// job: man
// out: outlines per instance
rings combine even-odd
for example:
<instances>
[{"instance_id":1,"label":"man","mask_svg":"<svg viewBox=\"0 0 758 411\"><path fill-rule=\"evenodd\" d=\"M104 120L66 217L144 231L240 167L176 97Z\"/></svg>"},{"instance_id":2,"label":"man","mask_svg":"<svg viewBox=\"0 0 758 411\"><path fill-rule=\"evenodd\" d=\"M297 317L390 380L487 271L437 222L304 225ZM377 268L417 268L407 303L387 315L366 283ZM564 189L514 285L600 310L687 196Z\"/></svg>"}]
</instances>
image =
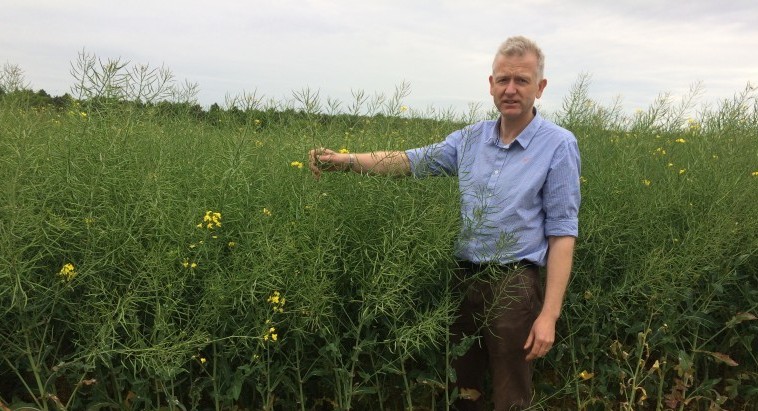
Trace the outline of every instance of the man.
<instances>
[{"instance_id":1,"label":"man","mask_svg":"<svg viewBox=\"0 0 758 411\"><path fill-rule=\"evenodd\" d=\"M488 366L492 381L492 399L496 410L520 409L530 406L532 395L532 360L546 355L554 343L555 328L569 279L578 224L580 159L576 140L572 133L544 119L534 108L535 99L540 98L547 84L544 74L544 54L532 40L519 36L504 41L494 58L492 74L489 78L490 93L500 114L499 120L479 122L451 134L442 142L418 149L354 154L342 154L323 148L310 151L310 167L317 179L323 171L348 171L398 176L457 175L460 183L462 225L455 256L460 260L460 286L463 296L458 318L451 327L453 342L474 334L480 337L463 356L454 360L459 397L455 405L457 409L483 409L485 402L483 395L484 376ZM498 281L482 281L480 273L494 271L500 275ZM546 287L543 295L538 267L546 267Z\"/></svg>"}]
</instances>

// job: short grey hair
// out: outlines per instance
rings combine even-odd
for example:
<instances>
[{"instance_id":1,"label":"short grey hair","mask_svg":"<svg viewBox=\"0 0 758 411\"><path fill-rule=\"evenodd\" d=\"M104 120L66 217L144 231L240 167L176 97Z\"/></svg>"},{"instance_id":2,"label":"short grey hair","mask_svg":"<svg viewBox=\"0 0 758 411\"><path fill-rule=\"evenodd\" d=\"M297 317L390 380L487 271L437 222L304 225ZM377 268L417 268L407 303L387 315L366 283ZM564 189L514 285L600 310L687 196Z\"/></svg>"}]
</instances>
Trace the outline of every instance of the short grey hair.
<instances>
[{"instance_id":1,"label":"short grey hair","mask_svg":"<svg viewBox=\"0 0 758 411\"><path fill-rule=\"evenodd\" d=\"M509 38L501 44L496 55L500 55L509 56L522 56L528 53L534 53L537 58L538 71L537 73L540 79L544 77L544 71L545 57L541 49L534 41L522 36L515 36Z\"/></svg>"}]
</instances>

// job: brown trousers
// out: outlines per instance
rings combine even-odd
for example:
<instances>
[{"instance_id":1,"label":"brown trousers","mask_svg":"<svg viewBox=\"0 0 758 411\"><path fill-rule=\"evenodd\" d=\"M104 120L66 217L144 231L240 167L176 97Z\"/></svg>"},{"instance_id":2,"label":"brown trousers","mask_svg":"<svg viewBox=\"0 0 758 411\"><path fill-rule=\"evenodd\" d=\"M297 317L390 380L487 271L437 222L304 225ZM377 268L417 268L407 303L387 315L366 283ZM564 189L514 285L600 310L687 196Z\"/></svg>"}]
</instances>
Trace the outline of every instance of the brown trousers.
<instances>
[{"instance_id":1,"label":"brown trousers","mask_svg":"<svg viewBox=\"0 0 758 411\"><path fill-rule=\"evenodd\" d=\"M527 352L523 347L543 302L543 291L538 268L532 265L501 266L485 266L462 262L458 275L458 290L463 294L457 320L451 325L451 339L454 344L460 341L463 336L479 336L465 355L454 359L452 364L457 376L455 384L459 391L459 396L453 407L458 410L484 410L487 404L485 389L486 371L490 373L492 389L491 400L496 411L519 410L527 407L531 404L533 365L525 360ZM480 271L492 269L497 271L484 274Z\"/></svg>"}]
</instances>

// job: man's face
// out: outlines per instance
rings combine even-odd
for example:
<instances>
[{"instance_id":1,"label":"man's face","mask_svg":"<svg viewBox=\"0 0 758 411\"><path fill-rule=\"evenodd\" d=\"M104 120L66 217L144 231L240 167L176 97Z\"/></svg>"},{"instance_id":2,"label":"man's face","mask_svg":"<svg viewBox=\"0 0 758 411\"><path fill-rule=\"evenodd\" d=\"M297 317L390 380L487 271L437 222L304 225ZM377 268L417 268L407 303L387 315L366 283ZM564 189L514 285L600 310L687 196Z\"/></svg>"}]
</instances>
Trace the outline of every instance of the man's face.
<instances>
[{"instance_id":1,"label":"man's face","mask_svg":"<svg viewBox=\"0 0 758 411\"><path fill-rule=\"evenodd\" d=\"M493 74L489 77L490 87L490 92L493 97L494 103L505 120L516 121L530 118L532 109L536 99L540 98L548 80L539 77L537 59L535 53L526 53L522 56L515 55L509 56L498 54L493 62Z\"/></svg>"}]
</instances>

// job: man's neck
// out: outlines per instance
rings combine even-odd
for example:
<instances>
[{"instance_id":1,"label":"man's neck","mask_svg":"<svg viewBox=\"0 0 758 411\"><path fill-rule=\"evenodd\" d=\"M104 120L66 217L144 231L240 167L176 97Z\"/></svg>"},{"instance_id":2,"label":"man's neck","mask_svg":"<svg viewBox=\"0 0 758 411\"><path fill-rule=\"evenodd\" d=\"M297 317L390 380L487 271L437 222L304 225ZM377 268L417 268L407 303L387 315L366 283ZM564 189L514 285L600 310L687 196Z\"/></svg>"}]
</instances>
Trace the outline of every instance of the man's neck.
<instances>
[{"instance_id":1,"label":"man's neck","mask_svg":"<svg viewBox=\"0 0 758 411\"><path fill-rule=\"evenodd\" d=\"M523 116L518 119L511 121L508 120L502 116L500 118L500 125L499 129L500 133L500 139L502 143L507 145L512 143L518 136L529 124L536 115L536 110L533 108L527 116Z\"/></svg>"}]
</instances>

